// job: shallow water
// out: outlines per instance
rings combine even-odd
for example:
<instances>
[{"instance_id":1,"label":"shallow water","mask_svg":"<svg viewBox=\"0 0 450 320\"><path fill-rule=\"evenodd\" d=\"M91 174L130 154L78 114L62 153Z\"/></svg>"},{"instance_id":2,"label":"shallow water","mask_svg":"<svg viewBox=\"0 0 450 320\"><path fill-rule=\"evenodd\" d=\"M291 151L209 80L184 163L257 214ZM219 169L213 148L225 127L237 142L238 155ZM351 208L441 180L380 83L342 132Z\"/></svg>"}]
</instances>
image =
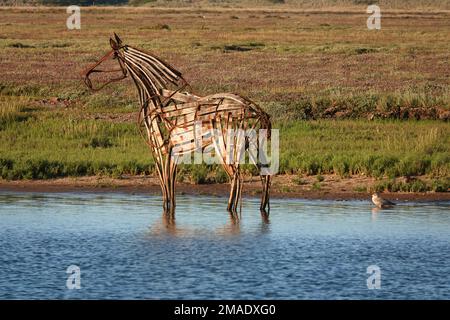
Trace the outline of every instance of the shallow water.
<instances>
[{"instance_id":1,"label":"shallow water","mask_svg":"<svg viewBox=\"0 0 450 320\"><path fill-rule=\"evenodd\" d=\"M418 204L401 204L390 210L372 211L372 205L367 201L345 201L272 200L270 218L260 216L257 199L245 199L241 219L233 220L225 210L227 198L179 196L175 222L162 215L159 197L123 194L49 194L1 192L0 197L0 299L30 298L35 299L53 298L58 299L259 299L450 299L450 203ZM69 290L66 286L66 270L72 264L81 268L81 289ZM369 290L367 284L367 268L371 265L377 265L381 271L380 289Z\"/></svg>"}]
</instances>

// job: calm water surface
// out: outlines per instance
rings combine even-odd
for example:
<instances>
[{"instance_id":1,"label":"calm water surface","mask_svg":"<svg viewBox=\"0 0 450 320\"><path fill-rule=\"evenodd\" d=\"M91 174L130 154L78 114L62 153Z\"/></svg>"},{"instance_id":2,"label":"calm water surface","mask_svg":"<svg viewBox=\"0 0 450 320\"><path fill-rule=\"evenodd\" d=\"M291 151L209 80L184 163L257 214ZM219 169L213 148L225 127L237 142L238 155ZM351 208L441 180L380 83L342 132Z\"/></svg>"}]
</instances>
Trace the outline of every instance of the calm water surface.
<instances>
[{"instance_id":1,"label":"calm water surface","mask_svg":"<svg viewBox=\"0 0 450 320\"><path fill-rule=\"evenodd\" d=\"M232 220L225 210L227 198L178 196L176 220L171 220L162 215L159 197L122 194L49 194L1 192L0 197L0 299L30 298L37 299L53 298L58 299L291 299L429 299L450 299L450 203L418 204L402 204L390 210L373 211L370 202L356 201L339 202L335 201L272 200L270 219L260 216L257 199L245 199L241 220ZM81 268L81 290L68 290L66 268L75 264ZM367 268L376 264L381 270L381 289L367 289Z\"/></svg>"}]
</instances>

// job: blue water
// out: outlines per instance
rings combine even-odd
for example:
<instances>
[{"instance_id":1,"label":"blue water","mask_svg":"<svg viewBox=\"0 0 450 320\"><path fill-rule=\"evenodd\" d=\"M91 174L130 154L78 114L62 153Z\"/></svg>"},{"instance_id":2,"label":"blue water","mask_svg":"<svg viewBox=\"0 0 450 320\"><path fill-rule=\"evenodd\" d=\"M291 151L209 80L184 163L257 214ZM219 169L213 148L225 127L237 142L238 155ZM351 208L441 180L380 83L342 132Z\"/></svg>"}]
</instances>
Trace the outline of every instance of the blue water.
<instances>
[{"instance_id":1,"label":"blue water","mask_svg":"<svg viewBox=\"0 0 450 320\"><path fill-rule=\"evenodd\" d=\"M233 220L225 210L227 198L178 196L176 220L167 219L162 213L159 197L123 194L72 194L68 193L50 194L1 192L0 200L0 298L63 299L268 299L450 299L450 203L430 204L401 204L390 210L374 211L368 201L346 201L272 200L269 220L260 216L257 199L245 199L241 219ZM66 287L67 269L71 265L78 265L81 271L81 289L70 290ZM380 288L369 290L367 284L367 268L372 264L381 269Z\"/></svg>"}]
</instances>

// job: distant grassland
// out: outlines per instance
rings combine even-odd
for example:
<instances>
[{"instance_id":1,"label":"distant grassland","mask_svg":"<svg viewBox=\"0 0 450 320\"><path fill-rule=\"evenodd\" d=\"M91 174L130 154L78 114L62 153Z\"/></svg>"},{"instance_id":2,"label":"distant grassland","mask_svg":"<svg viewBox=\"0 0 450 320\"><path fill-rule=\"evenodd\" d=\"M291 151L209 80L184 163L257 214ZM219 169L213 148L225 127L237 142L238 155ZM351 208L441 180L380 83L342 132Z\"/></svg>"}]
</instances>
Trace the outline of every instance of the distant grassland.
<instances>
[{"instance_id":1,"label":"distant grassland","mask_svg":"<svg viewBox=\"0 0 450 320\"><path fill-rule=\"evenodd\" d=\"M274 127L280 129L281 149L280 172L293 174L320 174L333 173L343 176L358 174L379 177L395 177L413 175L426 175L444 180L450 177L450 145L449 108L450 14L444 11L430 12L410 11L384 12L381 31L367 31L366 24L367 14L363 11L342 12L257 9L172 8L164 9L122 8L82 8L82 30L68 31L65 26L66 14L64 9L56 8L25 9L1 9L0 34L0 174L4 179L25 179L91 175L149 174L153 172L151 156L137 129L135 121L137 110L135 89L129 80L115 84L98 93L90 93L79 78L80 71L108 50L108 39L113 31L119 33L126 43L155 52L181 70L196 92L202 94L228 91L240 93L257 102L272 115ZM207 175L214 181L222 182L225 176L218 167L184 166L180 176L198 182L205 181Z\"/></svg>"},{"instance_id":2,"label":"distant grassland","mask_svg":"<svg viewBox=\"0 0 450 320\"><path fill-rule=\"evenodd\" d=\"M74 4L81 5L90 5L94 2L98 5L106 6L119 5L144 6L155 6L178 7L183 6L187 7L194 6L201 6L240 7L273 6L279 8L287 8L291 7L298 8L311 8L360 6L372 4L376 4L386 8L400 8L404 9L417 8L430 8L449 9L450 5L447 0L188 0L190 1L182 0L101 0L97 1L87 0L80 0L76 1L68 0L1 0L0 5L64 5L66 6Z\"/></svg>"}]
</instances>

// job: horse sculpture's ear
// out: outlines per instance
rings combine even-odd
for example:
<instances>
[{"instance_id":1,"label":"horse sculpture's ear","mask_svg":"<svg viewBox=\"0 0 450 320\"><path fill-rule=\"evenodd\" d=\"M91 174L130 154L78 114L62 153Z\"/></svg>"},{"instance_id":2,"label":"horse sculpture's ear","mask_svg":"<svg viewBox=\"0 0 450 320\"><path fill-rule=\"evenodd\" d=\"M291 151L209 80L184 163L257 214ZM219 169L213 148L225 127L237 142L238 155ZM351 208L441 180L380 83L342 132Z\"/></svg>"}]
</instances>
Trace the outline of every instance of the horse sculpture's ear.
<instances>
[{"instance_id":1,"label":"horse sculpture's ear","mask_svg":"<svg viewBox=\"0 0 450 320\"><path fill-rule=\"evenodd\" d=\"M120 39L116 33L114 33L115 39L118 45L120 46L122 43L121 39Z\"/></svg>"},{"instance_id":2,"label":"horse sculpture's ear","mask_svg":"<svg viewBox=\"0 0 450 320\"><path fill-rule=\"evenodd\" d=\"M118 43L114 40L111 38L110 39L110 44L112 49L117 50L119 47Z\"/></svg>"}]
</instances>

